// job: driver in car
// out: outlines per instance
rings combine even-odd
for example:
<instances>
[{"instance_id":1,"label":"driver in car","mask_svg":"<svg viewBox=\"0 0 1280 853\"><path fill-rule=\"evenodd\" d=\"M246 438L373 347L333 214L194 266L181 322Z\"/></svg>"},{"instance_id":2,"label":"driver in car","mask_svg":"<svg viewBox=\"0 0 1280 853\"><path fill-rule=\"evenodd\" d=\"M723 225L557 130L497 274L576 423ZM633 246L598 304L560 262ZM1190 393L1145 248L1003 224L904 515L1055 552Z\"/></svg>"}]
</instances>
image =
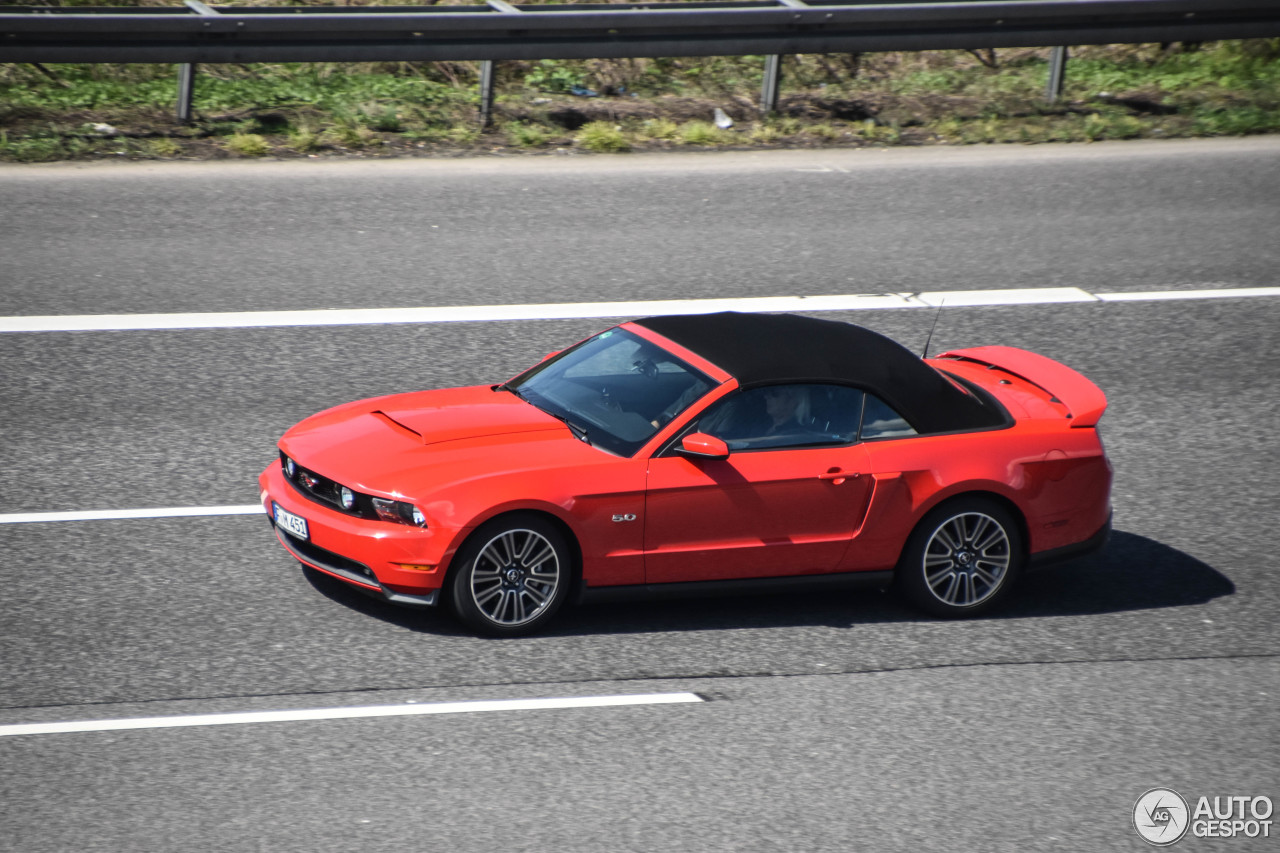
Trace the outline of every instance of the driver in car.
<instances>
[{"instance_id":1,"label":"driver in car","mask_svg":"<svg viewBox=\"0 0 1280 853\"><path fill-rule=\"evenodd\" d=\"M731 399L717 411L706 418L696 428L722 439L737 449L772 446L777 443L769 440L781 436L795 436L806 431L803 425L808 399L806 389L793 385L780 385L748 390Z\"/></svg>"},{"instance_id":2,"label":"driver in car","mask_svg":"<svg viewBox=\"0 0 1280 853\"><path fill-rule=\"evenodd\" d=\"M784 386L766 387L763 391L766 414L771 422L764 430L763 435L773 435L801 429L800 409L805 397L802 390L796 386Z\"/></svg>"}]
</instances>

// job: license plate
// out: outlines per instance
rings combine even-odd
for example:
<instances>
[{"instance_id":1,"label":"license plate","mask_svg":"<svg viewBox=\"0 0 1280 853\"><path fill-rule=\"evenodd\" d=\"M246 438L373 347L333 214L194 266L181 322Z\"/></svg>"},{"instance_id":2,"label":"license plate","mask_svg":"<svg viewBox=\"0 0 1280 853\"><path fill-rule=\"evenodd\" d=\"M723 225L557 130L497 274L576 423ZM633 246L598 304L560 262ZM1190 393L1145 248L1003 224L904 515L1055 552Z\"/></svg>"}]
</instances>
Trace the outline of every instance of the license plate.
<instances>
[{"instance_id":1,"label":"license plate","mask_svg":"<svg viewBox=\"0 0 1280 853\"><path fill-rule=\"evenodd\" d=\"M307 520L284 509L278 504L273 501L273 517L278 527L293 536L306 541L309 537Z\"/></svg>"}]
</instances>

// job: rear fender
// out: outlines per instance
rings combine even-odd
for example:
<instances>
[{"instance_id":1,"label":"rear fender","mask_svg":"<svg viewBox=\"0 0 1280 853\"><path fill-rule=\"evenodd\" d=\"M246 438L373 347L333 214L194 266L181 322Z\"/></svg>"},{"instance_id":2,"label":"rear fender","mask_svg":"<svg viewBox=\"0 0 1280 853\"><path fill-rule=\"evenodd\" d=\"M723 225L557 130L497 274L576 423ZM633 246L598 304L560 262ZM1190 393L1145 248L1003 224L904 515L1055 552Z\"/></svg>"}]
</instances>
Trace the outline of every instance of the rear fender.
<instances>
[{"instance_id":1,"label":"rear fender","mask_svg":"<svg viewBox=\"0 0 1280 853\"><path fill-rule=\"evenodd\" d=\"M992 480L968 480L939 490L934 472L927 470L873 474L873 490L864 522L842 565L846 570L885 569L896 565L910 533L925 515L944 502L965 496L978 496L996 501L1008 508L1017 519L1027 542L1027 523L1024 511L1007 485Z\"/></svg>"}]
</instances>

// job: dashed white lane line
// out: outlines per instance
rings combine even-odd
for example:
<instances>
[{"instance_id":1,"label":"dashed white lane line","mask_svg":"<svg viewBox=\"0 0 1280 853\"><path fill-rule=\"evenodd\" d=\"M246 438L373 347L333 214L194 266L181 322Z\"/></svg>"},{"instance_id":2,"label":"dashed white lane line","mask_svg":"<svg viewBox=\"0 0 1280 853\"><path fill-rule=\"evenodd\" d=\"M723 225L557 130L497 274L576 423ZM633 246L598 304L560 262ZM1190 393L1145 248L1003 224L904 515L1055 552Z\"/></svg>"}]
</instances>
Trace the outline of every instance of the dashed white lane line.
<instances>
[{"instance_id":1,"label":"dashed white lane line","mask_svg":"<svg viewBox=\"0 0 1280 853\"><path fill-rule=\"evenodd\" d=\"M196 715L0 725L0 737L44 734L73 733L303 721L493 712L697 703L706 701L696 694L686 692L608 696L466 701L460 702L364 706L255 712L239 712Z\"/></svg>"},{"instance_id":2,"label":"dashed white lane line","mask_svg":"<svg viewBox=\"0 0 1280 853\"><path fill-rule=\"evenodd\" d=\"M264 513L263 507L257 504L247 505L237 505L190 507L170 507L129 509L16 513L0 514L0 524L87 521L129 519L146 519L180 517L243 515Z\"/></svg>"},{"instance_id":3,"label":"dashed white lane line","mask_svg":"<svg viewBox=\"0 0 1280 853\"><path fill-rule=\"evenodd\" d=\"M1166 291L1123 292L1097 293L1093 295L1101 301L1108 302L1191 300L1233 298L1251 298L1280 296L1280 287L1259 287L1257 288L1233 288Z\"/></svg>"},{"instance_id":4,"label":"dashed white lane line","mask_svg":"<svg viewBox=\"0 0 1280 853\"><path fill-rule=\"evenodd\" d=\"M929 291L912 295L923 307L937 307L943 305L947 307L1000 306L1093 302L1098 301L1093 294L1076 287L1038 288L991 290Z\"/></svg>"},{"instance_id":5,"label":"dashed white lane line","mask_svg":"<svg viewBox=\"0 0 1280 853\"><path fill-rule=\"evenodd\" d=\"M296 326L367 325L546 320L710 313L729 310L762 312L783 311L865 310L923 306L899 294L871 295L713 299L498 305L209 313L0 317L0 332L156 330Z\"/></svg>"},{"instance_id":6,"label":"dashed white lane line","mask_svg":"<svg viewBox=\"0 0 1280 853\"><path fill-rule=\"evenodd\" d=\"M937 307L960 307L1053 304L1081 302L1121 302L1280 297L1280 287L1226 288L1151 291L1091 292L1075 287L1062 287L835 295L498 305L278 311L146 314L19 316L0 317L0 333L37 332L170 330L394 324L416 324L630 317L670 314L697 314L724 311L771 312L799 311L810 312L879 310Z\"/></svg>"}]
</instances>

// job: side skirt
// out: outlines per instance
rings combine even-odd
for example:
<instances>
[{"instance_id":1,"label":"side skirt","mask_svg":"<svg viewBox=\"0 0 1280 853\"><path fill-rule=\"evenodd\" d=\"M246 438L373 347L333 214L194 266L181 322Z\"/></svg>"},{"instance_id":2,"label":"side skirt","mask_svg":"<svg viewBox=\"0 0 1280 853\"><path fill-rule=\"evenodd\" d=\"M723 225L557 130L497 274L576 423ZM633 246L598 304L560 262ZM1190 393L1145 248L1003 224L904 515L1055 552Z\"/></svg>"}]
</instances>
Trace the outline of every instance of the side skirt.
<instances>
[{"instance_id":1,"label":"side skirt","mask_svg":"<svg viewBox=\"0 0 1280 853\"><path fill-rule=\"evenodd\" d=\"M883 590L891 584L895 572L890 571L866 571L830 574L673 583L593 587L580 586L574 600L578 603L593 603L642 599L646 600L672 598L749 595L818 590L875 587Z\"/></svg>"}]
</instances>

